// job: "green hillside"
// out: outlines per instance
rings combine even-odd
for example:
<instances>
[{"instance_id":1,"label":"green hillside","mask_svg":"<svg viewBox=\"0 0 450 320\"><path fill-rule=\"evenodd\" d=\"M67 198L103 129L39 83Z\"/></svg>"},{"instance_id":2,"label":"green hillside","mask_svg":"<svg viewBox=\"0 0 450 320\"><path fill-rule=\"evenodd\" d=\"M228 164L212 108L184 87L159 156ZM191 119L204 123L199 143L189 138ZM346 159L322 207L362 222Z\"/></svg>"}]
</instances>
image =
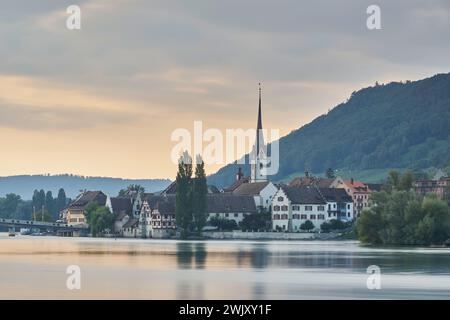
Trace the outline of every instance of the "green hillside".
<instances>
[{"instance_id":1,"label":"green hillside","mask_svg":"<svg viewBox=\"0 0 450 320\"><path fill-rule=\"evenodd\" d=\"M329 167L352 173L358 178L358 172L384 172L391 168L423 169L433 167L443 167L450 162L450 74L440 74L423 80L403 83L397 82L365 88L353 93L348 101L333 108L329 113L318 118L280 139L280 169L277 175L270 177L274 181L280 181L306 170L316 173L323 173ZM209 177L209 183L224 186L231 184L238 166L231 163ZM249 174L249 165L243 166L245 174Z\"/></svg>"}]
</instances>

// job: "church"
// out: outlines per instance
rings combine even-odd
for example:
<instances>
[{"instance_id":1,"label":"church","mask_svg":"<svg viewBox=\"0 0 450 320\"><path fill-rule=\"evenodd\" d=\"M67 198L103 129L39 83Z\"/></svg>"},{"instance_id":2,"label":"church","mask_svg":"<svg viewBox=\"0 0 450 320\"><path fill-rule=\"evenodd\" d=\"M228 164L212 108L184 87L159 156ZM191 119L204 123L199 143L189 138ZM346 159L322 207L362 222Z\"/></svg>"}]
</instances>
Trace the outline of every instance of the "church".
<instances>
[{"instance_id":1,"label":"church","mask_svg":"<svg viewBox=\"0 0 450 320\"><path fill-rule=\"evenodd\" d=\"M255 142L249 157L251 172L250 177L245 177L240 167L238 170L235 182L223 191L238 196L249 196L253 197L256 207L260 210L264 210L269 211L273 196L274 196L278 189L272 182L268 181L266 170L267 167L270 163L268 159L266 146L264 143L264 138L262 122L262 113L261 84L259 84L259 91L258 110L256 132Z\"/></svg>"}]
</instances>

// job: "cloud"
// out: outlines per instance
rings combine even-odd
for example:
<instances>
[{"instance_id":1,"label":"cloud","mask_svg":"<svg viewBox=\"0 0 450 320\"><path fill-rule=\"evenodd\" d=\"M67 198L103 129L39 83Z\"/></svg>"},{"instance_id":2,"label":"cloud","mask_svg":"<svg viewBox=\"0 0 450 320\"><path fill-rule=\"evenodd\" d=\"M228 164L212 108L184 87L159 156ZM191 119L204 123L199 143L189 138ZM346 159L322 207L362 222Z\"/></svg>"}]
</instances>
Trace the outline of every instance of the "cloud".
<instances>
[{"instance_id":1,"label":"cloud","mask_svg":"<svg viewBox=\"0 0 450 320\"><path fill-rule=\"evenodd\" d=\"M102 111L94 109L78 108L67 108L50 107L38 108L25 105L10 104L0 100L0 127L12 128L21 130L42 131L70 131L104 126L125 125L123 124L133 125L138 119L137 115L121 112L114 112Z\"/></svg>"},{"instance_id":2,"label":"cloud","mask_svg":"<svg viewBox=\"0 0 450 320\"><path fill-rule=\"evenodd\" d=\"M422 78L437 73L449 71L450 41L450 4L448 0L423 1L419 0L380 0L376 3L381 7L382 30L370 31L366 28L366 8L374 2L370 0L315 1L285 0L231 0L227 1L141 0L120 1L92 0L77 1L82 11L82 30L68 31L65 25L66 7L74 2L70 0L56 1L51 0L33 1L17 0L4 3L0 12L0 126L22 130L60 130L63 137L69 129L91 133L94 128L105 144L111 138L111 131L97 129L104 126L116 126L117 132L145 133L147 145L170 154L169 132L180 126L189 127L193 120L202 120L221 129L238 126L244 128L254 126L257 97L257 82L263 82L263 98L264 126L278 128L285 133L302 125L346 99L354 90L379 82ZM121 171L125 176L127 168L115 168ZM162 159L154 167L163 167Z\"/></svg>"}]
</instances>

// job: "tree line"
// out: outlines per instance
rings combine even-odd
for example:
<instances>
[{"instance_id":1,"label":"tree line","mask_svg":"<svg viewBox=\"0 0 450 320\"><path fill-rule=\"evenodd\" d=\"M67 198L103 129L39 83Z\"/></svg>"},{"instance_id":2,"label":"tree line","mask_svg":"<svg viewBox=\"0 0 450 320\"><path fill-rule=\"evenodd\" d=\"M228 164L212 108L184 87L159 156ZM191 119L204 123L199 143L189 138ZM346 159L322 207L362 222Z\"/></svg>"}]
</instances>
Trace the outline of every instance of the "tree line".
<instances>
[{"instance_id":1,"label":"tree line","mask_svg":"<svg viewBox=\"0 0 450 320\"><path fill-rule=\"evenodd\" d=\"M410 173L401 174L397 172L393 171L390 175L387 186L380 192L376 193L371 196L372 203L370 208L364 212L358 220L356 228L357 234L360 241L367 244L378 245L441 245L448 244L450 240L450 213L448 202L437 198L434 194L423 196L416 194L412 189L412 178Z\"/></svg>"},{"instance_id":2,"label":"tree line","mask_svg":"<svg viewBox=\"0 0 450 320\"><path fill-rule=\"evenodd\" d=\"M65 190L63 188L59 189L57 197L54 199L51 191L45 192L43 189L34 191L32 200L23 200L19 195L11 193L8 194L4 197L0 197L0 217L5 218L42 221L54 221L58 219L60 211L65 208L70 201L70 199L66 197Z\"/></svg>"}]
</instances>

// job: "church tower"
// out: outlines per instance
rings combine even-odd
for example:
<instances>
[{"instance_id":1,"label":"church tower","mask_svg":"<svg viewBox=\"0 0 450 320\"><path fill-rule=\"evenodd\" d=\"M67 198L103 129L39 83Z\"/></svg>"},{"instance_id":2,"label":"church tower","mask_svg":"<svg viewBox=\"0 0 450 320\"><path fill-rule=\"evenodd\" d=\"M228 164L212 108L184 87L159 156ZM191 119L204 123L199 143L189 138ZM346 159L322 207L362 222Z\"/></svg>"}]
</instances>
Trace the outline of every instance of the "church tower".
<instances>
[{"instance_id":1,"label":"church tower","mask_svg":"<svg viewBox=\"0 0 450 320\"><path fill-rule=\"evenodd\" d=\"M251 165L251 182L260 182L267 181L267 177L261 172L266 162L266 154L264 142L262 123L261 104L261 84L259 84L259 99L258 114L256 136L255 144L251 154L252 158Z\"/></svg>"}]
</instances>

